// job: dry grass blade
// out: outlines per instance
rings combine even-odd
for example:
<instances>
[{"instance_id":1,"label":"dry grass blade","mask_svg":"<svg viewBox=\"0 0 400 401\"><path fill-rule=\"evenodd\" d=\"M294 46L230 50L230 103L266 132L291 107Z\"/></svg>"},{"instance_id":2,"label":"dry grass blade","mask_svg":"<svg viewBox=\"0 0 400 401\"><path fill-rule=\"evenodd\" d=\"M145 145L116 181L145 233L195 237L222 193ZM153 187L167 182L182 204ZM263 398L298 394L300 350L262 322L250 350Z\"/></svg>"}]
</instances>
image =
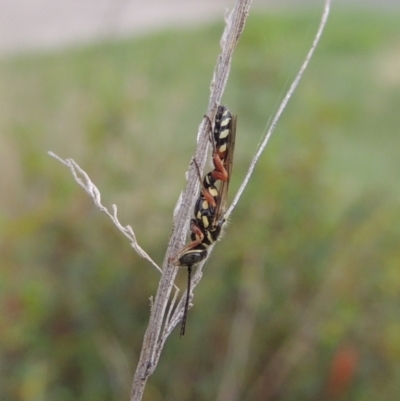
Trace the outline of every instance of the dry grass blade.
<instances>
[{"instance_id":1,"label":"dry grass blade","mask_svg":"<svg viewBox=\"0 0 400 401\"><path fill-rule=\"evenodd\" d=\"M137 241L135 233L130 225L124 226L119 222L117 214L117 206L112 204L113 213L110 213L108 209L101 204L101 193L91 180L86 172L72 159L63 159L52 152L47 152L50 156L56 159L69 168L75 180L89 195L93 200L97 208L108 216L119 230L130 240L131 245L135 250L139 256L149 261L158 271L162 273L161 269L157 264L140 246Z\"/></svg>"},{"instance_id":2,"label":"dry grass blade","mask_svg":"<svg viewBox=\"0 0 400 401\"><path fill-rule=\"evenodd\" d=\"M171 316L170 320L164 320L168 302L177 272L177 268L171 262L183 245L187 234L188 224L198 194L199 184L196 168L193 163L189 169L187 185L178 202L174 215L174 227L163 265L163 272L155 298L148 327L145 335L139 362L134 378L131 395L131 401L141 401L148 377L152 374L158 362L161 351L167 337L180 320L184 306L184 299L181 299ZM217 106L220 102L229 74L233 52L244 27L252 0L238 0L234 9L228 16L221 42L222 51L219 57L211 85L211 93L207 113L208 117L204 118L199 128L197 149L194 157L202 170L207 156L209 119L214 119ZM201 277L201 264L193 276L192 284L197 284ZM161 329L164 323L164 330Z\"/></svg>"},{"instance_id":3,"label":"dry grass blade","mask_svg":"<svg viewBox=\"0 0 400 401\"><path fill-rule=\"evenodd\" d=\"M254 156L244 180L235 196L233 201L226 213L226 218L228 218L237 204L249 181L260 156L263 152L282 114L294 92L300 81L310 61L319 42L328 19L330 8L331 0L326 0L325 2L324 9L318 30L311 47L299 71L284 98L279 107L277 112L272 120L270 126L256 152Z\"/></svg>"},{"instance_id":4,"label":"dry grass blade","mask_svg":"<svg viewBox=\"0 0 400 401\"><path fill-rule=\"evenodd\" d=\"M72 159L62 159L53 153L48 153L70 169L76 182L90 195L96 205L102 212L106 213L117 227L130 241L132 246L139 255L147 260L162 273L156 294L152 303L149 323L143 341L141 353L134 377L130 401L138 401L142 399L148 378L154 371L157 365L164 345L168 337L181 318L186 298L186 294L177 302L178 290L174 295L171 301L171 294L178 269L172 262L184 243L186 237L190 219L199 189L199 182L198 173L193 162L189 168L186 187L180 196L174 212L174 225L163 264L162 270L138 244L135 234L130 226L122 226L117 217L117 209L114 204L112 213L102 205L100 192L87 175ZM209 120L213 121L228 79L233 53L244 27L252 0L237 0L236 6L228 16L221 41L222 50L217 62L210 88L211 90L207 114L199 126L197 147L194 158L202 170L207 157ZM319 29L312 46L299 72L285 97L253 159L245 179L226 214L226 219L231 214L246 186L257 162L267 143L281 115L300 80L309 62L318 43L327 20L331 1L327 0ZM192 291L202 278L202 269L206 260L197 267L191 282ZM193 296L189 292L189 300Z\"/></svg>"}]
</instances>

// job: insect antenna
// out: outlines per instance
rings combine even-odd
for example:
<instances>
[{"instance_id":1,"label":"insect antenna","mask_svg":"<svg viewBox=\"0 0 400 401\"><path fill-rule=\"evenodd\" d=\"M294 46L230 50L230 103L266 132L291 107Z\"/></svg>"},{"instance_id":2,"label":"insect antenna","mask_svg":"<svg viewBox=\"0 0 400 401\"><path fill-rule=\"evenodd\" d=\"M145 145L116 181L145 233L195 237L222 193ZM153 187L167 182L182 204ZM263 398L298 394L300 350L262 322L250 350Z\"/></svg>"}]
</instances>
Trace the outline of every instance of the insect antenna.
<instances>
[{"instance_id":1,"label":"insect antenna","mask_svg":"<svg viewBox=\"0 0 400 401\"><path fill-rule=\"evenodd\" d=\"M184 311L181 324L180 337L184 336L187 317L189 304L191 287L191 281L192 265L188 265L188 274L187 291L185 303Z\"/></svg>"}]
</instances>

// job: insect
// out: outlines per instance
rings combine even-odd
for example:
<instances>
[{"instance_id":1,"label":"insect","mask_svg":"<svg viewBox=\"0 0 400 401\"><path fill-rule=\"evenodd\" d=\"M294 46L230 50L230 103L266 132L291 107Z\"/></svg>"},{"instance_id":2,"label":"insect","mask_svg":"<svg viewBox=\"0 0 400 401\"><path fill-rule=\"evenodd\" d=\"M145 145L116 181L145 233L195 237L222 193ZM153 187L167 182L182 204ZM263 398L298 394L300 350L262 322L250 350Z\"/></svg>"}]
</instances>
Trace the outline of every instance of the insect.
<instances>
[{"instance_id":1,"label":"insect","mask_svg":"<svg viewBox=\"0 0 400 401\"><path fill-rule=\"evenodd\" d=\"M212 135L210 135L213 151L213 160L214 170L206 174L202 182L202 187L200 195L195 204L194 213L195 218L191 220L190 226L191 234L191 242L182 249L178 257L178 266L187 266L188 270L188 279L185 305L181 327L180 336L184 336L190 296L191 276L193 266L205 259L208 253L208 247L217 241L220 235L222 227L225 222L224 215L230 179L231 178L236 130L236 116L232 116L230 112L226 107L221 105L217 110ZM201 173L196 161L194 162L201 182ZM219 188L215 185L220 180Z\"/></svg>"}]
</instances>

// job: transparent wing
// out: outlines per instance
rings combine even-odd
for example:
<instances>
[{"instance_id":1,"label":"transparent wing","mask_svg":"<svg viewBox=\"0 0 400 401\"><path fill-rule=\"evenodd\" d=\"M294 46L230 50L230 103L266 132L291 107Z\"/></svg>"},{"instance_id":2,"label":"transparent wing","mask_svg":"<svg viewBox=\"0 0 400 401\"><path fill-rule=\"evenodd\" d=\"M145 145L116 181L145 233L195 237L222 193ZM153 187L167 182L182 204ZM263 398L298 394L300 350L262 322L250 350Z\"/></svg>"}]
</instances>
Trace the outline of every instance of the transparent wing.
<instances>
[{"instance_id":1,"label":"transparent wing","mask_svg":"<svg viewBox=\"0 0 400 401\"><path fill-rule=\"evenodd\" d=\"M224 163L224 166L228 173L228 177L226 181L222 181L219 190L220 200L217 206L217 209L215 215L215 224L218 224L219 221L223 219L226 207L229 185L233 167L233 158L235 145L236 133L236 126L237 116L232 114L231 121L230 133L228 137L227 147L227 151Z\"/></svg>"}]
</instances>

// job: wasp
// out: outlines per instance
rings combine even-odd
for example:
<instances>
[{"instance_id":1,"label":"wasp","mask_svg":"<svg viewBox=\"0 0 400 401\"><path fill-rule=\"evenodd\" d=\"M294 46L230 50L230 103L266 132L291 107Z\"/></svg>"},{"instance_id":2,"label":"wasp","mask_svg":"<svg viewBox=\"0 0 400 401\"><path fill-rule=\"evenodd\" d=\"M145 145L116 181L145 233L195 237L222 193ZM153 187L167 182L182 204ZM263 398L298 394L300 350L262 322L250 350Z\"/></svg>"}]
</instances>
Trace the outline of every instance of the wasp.
<instances>
[{"instance_id":1,"label":"wasp","mask_svg":"<svg viewBox=\"0 0 400 401\"><path fill-rule=\"evenodd\" d=\"M217 110L214 127L214 134L211 138L213 149L213 156L214 170L206 174L202 182L202 186L200 195L195 204L194 213L195 219L192 219L190 228L192 233L191 238L192 242L183 248L180 253L179 261L188 253L202 243L204 238L208 238L204 231L214 232L219 234L220 230L218 229L223 218L232 170L236 130L236 116L233 116L226 107L221 105ZM200 180L201 182L201 175L199 167L195 159L193 160ZM219 188L215 185L218 181L222 181ZM183 263L180 265L187 265Z\"/></svg>"},{"instance_id":2,"label":"wasp","mask_svg":"<svg viewBox=\"0 0 400 401\"><path fill-rule=\"evenodd\" d=\"M192 219L190 224L191 236L191 242L183 248L178 257L178 266L187 266L188 270L188 278L186 298L184 312L182 320L180 336L184 336L190 295L191 277L192 267L206 258L209 246L217 241L221 233L222 227L225 222L224 215L228 191L232 170L236 131L236 116L233 116L226 107L222 105L218 107L212 132L210 136L213 152L213 160L214 170L206 174L202 181L200 171L196 161L194 161L202 186L200 195L196 202L194 210L194 219ZM216 185L219 180L220 183L218 187Z\"/></svg>"}]
</instances>

